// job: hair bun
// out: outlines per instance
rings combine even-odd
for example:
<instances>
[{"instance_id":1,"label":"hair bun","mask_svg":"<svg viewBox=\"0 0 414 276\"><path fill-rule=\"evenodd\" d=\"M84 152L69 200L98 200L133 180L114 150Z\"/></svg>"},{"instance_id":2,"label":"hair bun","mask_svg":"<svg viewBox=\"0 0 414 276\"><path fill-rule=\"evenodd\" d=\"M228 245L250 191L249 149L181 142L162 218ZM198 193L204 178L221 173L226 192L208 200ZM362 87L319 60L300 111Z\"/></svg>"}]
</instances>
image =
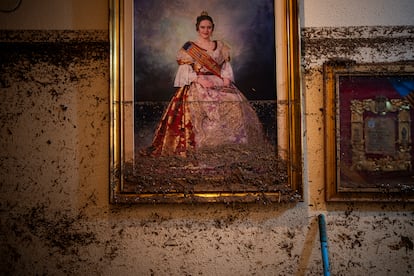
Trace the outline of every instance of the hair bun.
<instances>
[{"instance_id":1,"label":"hair bun","mask_svg":"<svg viewBox=\"0 0 414 276\"><path fill-rule=\"evenodd\" d=\"M199 28L198 30L201 21L206 20L210 21L213 27L214 30L214 25L213 20L208 14L206 11L202 11L200 16L197 17L196 22L196 29L198 32Z\"/></svg>"}]
</instances>

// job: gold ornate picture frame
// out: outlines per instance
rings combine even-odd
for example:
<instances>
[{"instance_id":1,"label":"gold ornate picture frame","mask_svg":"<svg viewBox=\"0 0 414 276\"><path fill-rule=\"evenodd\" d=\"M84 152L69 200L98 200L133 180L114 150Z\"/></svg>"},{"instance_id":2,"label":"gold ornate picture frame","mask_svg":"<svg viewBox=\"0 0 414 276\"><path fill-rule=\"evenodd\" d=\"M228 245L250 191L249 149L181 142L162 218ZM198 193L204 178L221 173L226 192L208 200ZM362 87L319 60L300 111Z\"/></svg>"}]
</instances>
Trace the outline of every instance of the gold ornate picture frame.
<instances>
[{"instance_id":1,"label":"gold ornate picture frame","mask_svg":"<svg viewBox=\"0 0 414 276\"><path fill-rule=\"evenodd\" d=\"M325 134L326 148L326 197L328 201L375 201L379 202L406 201L414 201L414 150L413 143L414 123L414 65L412 61L393 63L363 64L357 64L351 61L331 61L324 64Z\"/></svg>"},{"instance_id":2,"label":"gold ornate picture frame","mask_svg":"<svg viewBox=\"0 0 414 276\"><path fill-rule=\"evenodd\" d=\"M232 14L242 14L248 11L241 5L233 6L231 13L220 13L213 0L206 6L204 1L188 1L189 6L177 8L179 5L173 1L110 0L110 104L111 124L110 143L111 147L110 166L110 203L165 203L200 202L275 202L296 201L302 197L302 160L300 83L299 76L299 42L298 9L296 0L263 0L257 2L266 13L262 18L272 16L271 24L256 23L263 29L270 30L271 45L256 45L271 48L270 56L265 59L274 61L272 75L268 78L260 74L255 78L274 79L273 85L264 87L267 93L271 93L273 99L265 101L259 100L252 104L260 117L267 121L265 129L268 139L273 141L272 147L268 148L258 144L255 148L244 149L229 147L219 154L211 150L180 156L162 156L156 157L143 155L143 146L153 135L155 127L166 107L165 100L153 101L151 97L158 92L171 98L172 92L160 88L163 84L173 86L159 74L153 74L151 67L155 62L148 61L147 50L162 41L156 40L158 32L163 32L162 39L174 32L178 36L189 33L195 33L194 26L196 16L203 10L208 10L216 21L215 31L220 36L224 36L226 32L219 27L224 25L232 31L227 33L237 33L230 24L239 24L237 19L231 18ZM175 60L162 62L162 57L177 51L182 44L175 44L175 37L165 41L155 49L162 50L154 54L161 59L156 61L158 68L162 67L163 76L175 74L170 69ZM244 87L249 87L249 92L256 93L257 87L245 80ZM148 92L144 82L140 82L146 78L155 89ZM149 24L154 24L149 35L140 29L142 25L147 28ZM253 75L261 70L261 65L251 67L249 74ZM269 34L255 33L259 37L269 39ZM243 59L239 59L237 68L243 68ZM235 47L236 52L242 57L240 48ZM223 6L222 1L217 1L217 6ZM244 10L233 13L239 7ZM166 11L161 17L159 11ZM191 7L195 7L190 14Z\"/></svg>"}]
</instances>

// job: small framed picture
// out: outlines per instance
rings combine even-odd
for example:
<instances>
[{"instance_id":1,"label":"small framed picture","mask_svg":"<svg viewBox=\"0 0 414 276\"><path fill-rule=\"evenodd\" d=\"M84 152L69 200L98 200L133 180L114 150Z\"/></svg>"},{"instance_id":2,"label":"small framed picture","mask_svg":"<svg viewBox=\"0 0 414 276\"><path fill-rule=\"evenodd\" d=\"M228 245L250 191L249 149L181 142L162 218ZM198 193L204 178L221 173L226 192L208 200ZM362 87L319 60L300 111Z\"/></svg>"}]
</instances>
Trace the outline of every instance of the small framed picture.
<instances>
[{"instance_id":1,"label":"small framed picture","mask_svg":"<svg viewBox=\"0 0 414 276\"><path fill-rule=\"evenodd\" d=\"M326 189L328 201L412 201L414 194L414 149L413 144L414 122L414 63L409 62L374 64L357 64L347 61L331 61L324 64L326 136Z\"/></svg>"}]
</instances>

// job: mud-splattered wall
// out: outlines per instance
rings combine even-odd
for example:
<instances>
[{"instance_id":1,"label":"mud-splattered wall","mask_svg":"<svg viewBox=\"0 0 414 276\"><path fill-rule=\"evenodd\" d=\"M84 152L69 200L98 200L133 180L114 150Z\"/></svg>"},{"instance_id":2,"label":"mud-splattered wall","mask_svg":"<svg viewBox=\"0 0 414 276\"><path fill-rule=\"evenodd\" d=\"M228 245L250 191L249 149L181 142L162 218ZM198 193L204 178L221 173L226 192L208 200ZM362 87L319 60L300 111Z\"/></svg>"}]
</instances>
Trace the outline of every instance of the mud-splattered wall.
<instances>
[{"instance_id":1,"label":"mud-splattered wall","mask_svg":"<svg viewBox=\"0 0 414 276\"><path fill-rule=\"evenodd\" d=\"M396 204L368 204L364 203L334 204L325 202L324 197L325 189L323 176L325 171L325 166L330 165L320 161L325 156L324 139L323 74L323 63L329 60L352 60L358 63L372 63L401 61L414 59L414 26L362 26L360 27L318 27L302 29L302 63L303 95L305 108L304 119L304 132L305 142L308 146L306 151L307 157L305 163L308 179L306 192L308 197L308 203L312 210L328 210L328 215L334 222L330 225L331 241L331 255L334 274L339 275L347 274L343 269L348 268L351 275L407 275L413 273L414 269L410 263L414 260L413 250L413 218L412 205ZM395 228L394 222L400 225Z\"/></svg>"},{"instance_id":2,"label":"mud-splattered wall","mask_svg":"<svg viewBox=\"0 0 414 276\"><path fill-rule=\"evenodd\" d=\"M328 61L337 60L342 61L346 60L358 63L374 63L404 61L410 61L414 60L414 26L387 26L389 27L374 26L366 27L362 26L360 27L334 27L306 28L302 30L302 68L303 88L305 103L305 136L308 144L313 145L308 148L308 174L310 179L318 179L319 176L324 174L325 164L322 162L312 162L312 160L318 160L321 156L325 156L324 142L318 145L310 140L324 141L324 119L325 111L323 108L324 96L323 85L323 63ZM321 205L325 206L318 194L318 189L313 189L309 182L310 188L309 190L311 203L317 206ZM320 185L320 189L325 188Z\"/></svg>"},{"instance_id":3,"label":"mud-splattered wall","mask_svg":"<svg viewBox=\"0 0 414 276\"><path fill-rule=\"evenodd\" d=\"M413 59L414 39L414 27L349 27L345 28L304 28L302 32L304 117L305 121L305 174L304 201L297 204L246 205L234 204L110 206L108 197L109 177L109 44L107 31L0 31L0 42L0 273L6 275L86 275L320 275L322 271L316 216L322 212L326 214L332 275L408 275L413 273L414 207L408 204L326 204L324 197L322 62L330 58L339 57L369 62Z\"/></svg>"}]
</instances>

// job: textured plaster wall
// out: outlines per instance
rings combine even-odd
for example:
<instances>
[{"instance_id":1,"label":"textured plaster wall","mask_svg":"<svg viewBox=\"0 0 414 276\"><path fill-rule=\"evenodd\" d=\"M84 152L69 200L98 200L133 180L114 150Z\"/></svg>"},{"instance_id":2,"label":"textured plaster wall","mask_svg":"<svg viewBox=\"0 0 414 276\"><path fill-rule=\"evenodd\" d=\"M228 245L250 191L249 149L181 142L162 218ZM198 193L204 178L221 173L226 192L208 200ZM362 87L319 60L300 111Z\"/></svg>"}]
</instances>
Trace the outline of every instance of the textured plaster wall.
<instances>
[{"instance_id":1,"label":"textured plaster wall","mask_svg":"<svg viewBox=\"0 0 414 276\"><path fill-rule=\"evenodd\" d=\"M106 29L108 24L108 14L109 0L66 0L62 1L50 0L2 0L0 3L0 29L21 30L95 30ZM10 12L11 8L14 11Z\"/></svg>"},{"instance_id":2,"label":"textured plaster wall","mask_svg":"<svg viewBox=\"0 0 414 276\"><path fill-rule=\"evenodd\" d=\"M391 26L414 25L414 16L413 18L414 2L411 0L348 0L344 1L340 0L299 0L299 5L301 16L301 24L305 27L322 27L367 26Z\"/></svg>"},{"instance_id":3,"label":"textured plaster wall","mask_svg":"<svg viewBox=\"0 0 414 276\"><path fill-rule=\"evenodd\" d=\"M305 178L304 192L305 200L296 204L211 204L112 206L108 204L109 172L109 50L108 31L0 31L0 274L5 275L243 275L321 275L322 267L319 249L319 236L316 218L320 212L326 215L332 275L409 275L413 273L414 206L409 204L372 204L361 203L327 204L324 200L323 94L322 63L330 58L339 57L368 62L414 59L414 28L408 27L370 27L302 28L302 73L304 106Z\"/></svg>"}]
</instances>

